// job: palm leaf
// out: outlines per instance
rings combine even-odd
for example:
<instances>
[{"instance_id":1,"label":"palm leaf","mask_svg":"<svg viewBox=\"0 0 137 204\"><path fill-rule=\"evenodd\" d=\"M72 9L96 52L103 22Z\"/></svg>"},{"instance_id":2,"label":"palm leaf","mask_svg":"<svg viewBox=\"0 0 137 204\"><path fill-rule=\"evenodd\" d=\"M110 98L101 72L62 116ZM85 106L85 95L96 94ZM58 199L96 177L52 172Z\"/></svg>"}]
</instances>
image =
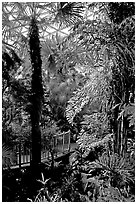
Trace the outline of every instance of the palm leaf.
<instances>
[{"instance_id":1,"label":"palm leaf","mask_svg":"<svg viewBox=\"0 0 137 204\"><path fill-rule=\"evenodd\" d=\"M115 178L115 179L120 176L122 182L123 180L126 183L130 182L134 183L134 178L133 174L134 170L134 165L131 165L130 161L129 161L125 158L120 158L118 154L114 153L113 153L110 155L109 156L106 152L102 154L102 155L99 159L94 162L93 163L94 168L101 168L109 172L111 172L113 178Z\"/></svg>"},{"instance_id":2,"label":"palm leaf","mask_svg":"<svg viewBox=\"0 0 137 204\"><path fill-rule=\"evenodd\" d=\"M61 3L57 3L57 13L55 17L54 21L59 23L61 26L64 25L68 25L68 26L75 23L76 22L78 21L76 20L82 19L82 17L81 13L83 12L83 8L84 8L82 4L81 3L71 2L59 2Z\"/></svg>"}]
</instances>

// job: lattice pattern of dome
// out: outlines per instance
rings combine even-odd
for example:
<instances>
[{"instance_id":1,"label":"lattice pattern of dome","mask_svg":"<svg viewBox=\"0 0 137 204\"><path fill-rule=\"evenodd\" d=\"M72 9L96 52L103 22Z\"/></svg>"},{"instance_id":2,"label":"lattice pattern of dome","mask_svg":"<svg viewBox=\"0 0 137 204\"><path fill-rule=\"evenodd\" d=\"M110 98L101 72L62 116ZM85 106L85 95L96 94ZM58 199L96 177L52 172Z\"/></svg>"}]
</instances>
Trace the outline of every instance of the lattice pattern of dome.
<instances>
[{"instance_id":1,"label":"lattice pattern of dome","mask_svg":"<svg viewBox=\"0 0 137 204\"><path fill-rule=\"evenodd\" d=\"M49 2L44 3L36 2L3 2L2 5L2 33L3 43L8 43L13 46L17 48L22 45L21 44L21 43L27 41L27 38L30 21L32 15L35 15L38 22L40 38L43 40L46 38L56 34L63 36L63 37L68 35L72 24L78 20L82 19L84 17L90 16L89 11L87 11L85 5L83 8L82 3L70 2L57 2L59 3Z\"/></svg>"}]
</instances>

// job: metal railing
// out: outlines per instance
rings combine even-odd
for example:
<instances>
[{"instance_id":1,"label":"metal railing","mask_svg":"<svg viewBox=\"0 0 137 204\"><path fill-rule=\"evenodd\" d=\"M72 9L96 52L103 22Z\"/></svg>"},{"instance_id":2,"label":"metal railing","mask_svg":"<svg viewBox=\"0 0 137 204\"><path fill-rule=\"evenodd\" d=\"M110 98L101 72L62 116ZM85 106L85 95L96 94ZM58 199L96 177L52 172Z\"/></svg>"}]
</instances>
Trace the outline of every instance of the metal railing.
<instances>
[{"instance_id":1,"label":"metal railing","mask_svg":"<svg viewBox=\"0 0 137 204\"><path fill-rule=\"evenodd\" d=\"M55 135L53 138L52 144L52 148L54 152L54 158L56 158L70 151L71 144L70 141L70 131L66 132L65 132L58 135ZM24 165L29 165L32 157L31 150L31 148L26 146L25 144L20 143L16 145L15 148L14 153L15 151L16 158L12 165L13 166L18 166L20 168ZM46 148L44 146L41 152L41 161L48 160L52 159L51 158L50 151Z\"/></svg>"}]
</instances>

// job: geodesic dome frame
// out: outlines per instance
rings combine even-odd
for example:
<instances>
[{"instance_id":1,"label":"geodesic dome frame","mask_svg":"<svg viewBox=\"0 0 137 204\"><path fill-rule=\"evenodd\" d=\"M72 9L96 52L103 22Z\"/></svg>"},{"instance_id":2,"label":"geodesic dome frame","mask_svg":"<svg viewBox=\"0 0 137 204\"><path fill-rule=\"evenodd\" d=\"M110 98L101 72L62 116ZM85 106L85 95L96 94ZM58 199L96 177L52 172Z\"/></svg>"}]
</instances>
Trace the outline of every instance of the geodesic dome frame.
<instances>
[{"instance_id":1,"label":"geodesic dome frame","mask_svg":"<svg viewBox=\"0 0 137 204\"><path fill-rule=\"evenodd\" d=\"M87 10L86 4L81 2L80 3L72 2L56 2L58 3L50 2L41 2L43 3L37 2L3 2L2 5L2 38L3 44L8 45L12 46L11 47L19 50L23 43L27 42L27 38L29 26L31 18L35 15L35 17L38 23L40 40L43 40L49 37L57 34L62 36L63 37L67 36L72 25L76 22L81 19L86 18L91 15Z\"/></svg>"}]
</instances>

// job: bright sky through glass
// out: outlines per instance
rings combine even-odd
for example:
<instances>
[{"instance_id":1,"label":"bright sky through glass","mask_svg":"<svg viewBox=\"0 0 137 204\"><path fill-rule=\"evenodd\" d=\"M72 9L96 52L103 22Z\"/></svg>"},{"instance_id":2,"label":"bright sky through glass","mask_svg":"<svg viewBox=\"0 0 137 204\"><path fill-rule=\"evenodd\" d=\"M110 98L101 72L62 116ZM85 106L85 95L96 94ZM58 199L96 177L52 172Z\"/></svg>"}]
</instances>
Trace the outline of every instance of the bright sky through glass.
<instances>
[{"instance_id":1,"label":"bright sky through glass","mask_svg":"<svg viewBox=\"0 0 137 204\"><path fill-rule=\"evenodd\" d=\"M40 38L42 41L48 38L52 37L52 35L54 35L58 34L58 35L63 37L67 36L70 32L71 27L64 24L65 25L60 25L54 21L57 11L57 3L47 2L39 3L41 2L3 2L2 5L2 23L3 27L2 32L2 36L3 42L4 42L17 47L21 45L18 44L21 43L25 38L27 39L29 28L30 20L32 16L32 13L35 12L36 14L36 18L38 22L39 32ZM92 19L92 13L86 10L85 10L82 15L86 18L88 18Z\"/></svg>"}]
</instances>

